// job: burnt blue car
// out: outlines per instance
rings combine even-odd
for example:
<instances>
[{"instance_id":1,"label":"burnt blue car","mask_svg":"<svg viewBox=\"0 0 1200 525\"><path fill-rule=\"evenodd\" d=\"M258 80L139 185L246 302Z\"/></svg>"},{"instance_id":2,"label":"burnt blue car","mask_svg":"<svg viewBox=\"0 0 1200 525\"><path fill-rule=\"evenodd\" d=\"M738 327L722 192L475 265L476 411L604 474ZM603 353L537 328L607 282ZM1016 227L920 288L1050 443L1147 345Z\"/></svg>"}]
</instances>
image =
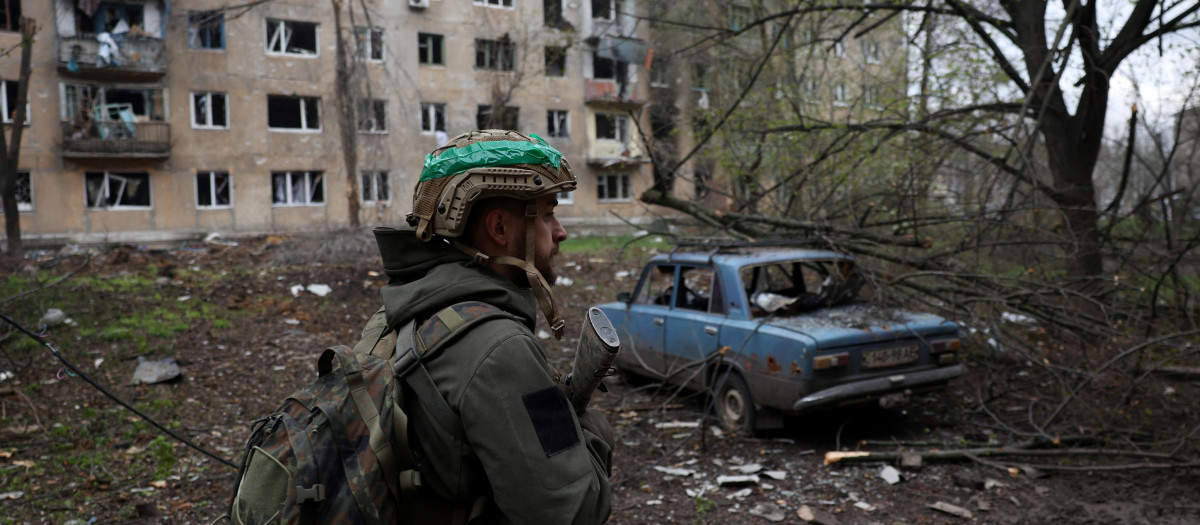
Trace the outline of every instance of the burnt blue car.
<instances>
[{"instance_id":1,"label":"burnt blue car","mask_svg":"<svg viewBox=\"0 0 1200 525\"><path fill-rule=\"evenodd\" d=\"M870 301L871 292L852 257L828 251L772 247L737 247L698 252L673 252L650 259L632 295L622 292L616 302L599 305L618 330L623 344L616 365L621 372L715 392L717 417L725 428L744 434L781 425L785 416L860 402L899 398L943 386L966 370L956 357L961 347L957 324L935 315L879 306Z\"/></svg>"}]
</instances>

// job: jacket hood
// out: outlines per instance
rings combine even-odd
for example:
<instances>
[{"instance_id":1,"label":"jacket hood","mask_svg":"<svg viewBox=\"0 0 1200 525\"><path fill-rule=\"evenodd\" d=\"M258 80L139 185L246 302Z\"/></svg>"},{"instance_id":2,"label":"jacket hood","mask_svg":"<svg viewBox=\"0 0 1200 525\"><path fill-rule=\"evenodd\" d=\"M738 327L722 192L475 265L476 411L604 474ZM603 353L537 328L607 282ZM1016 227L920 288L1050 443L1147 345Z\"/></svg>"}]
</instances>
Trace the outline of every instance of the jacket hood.
<instances>
[{"instance_id":1,"label":"jacket hood","mask_svg":"<svg viewBox=\"0 0 1200 525\"><path fill-rule=\"evenodd\" d=\"M531 289L519 287L490 268L476 265L471 258L437 236L429 242L421 242L414 231L375 227L374 232L389 282L381 291L389 327L401 326L412 318L427 319L444 307L466 301L482 301L522 318L531 331L536 321L536 300Z\"/></svg>"}]
</instances>

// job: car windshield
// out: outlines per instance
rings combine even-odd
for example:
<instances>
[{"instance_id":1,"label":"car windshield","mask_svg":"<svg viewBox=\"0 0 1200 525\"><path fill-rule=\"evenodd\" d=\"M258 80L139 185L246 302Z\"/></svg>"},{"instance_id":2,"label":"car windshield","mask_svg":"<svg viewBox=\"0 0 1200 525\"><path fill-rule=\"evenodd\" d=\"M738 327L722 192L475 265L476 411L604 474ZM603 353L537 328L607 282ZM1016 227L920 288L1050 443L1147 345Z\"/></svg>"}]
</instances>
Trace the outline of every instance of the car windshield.
<instances>
[{"instance_id":1,"label":"car windshield","mask_svg":"<svg viewBox=\"0 0 1200 525\"><path fill-rule=\"evenodd\" d=\"M799 260L744 267L738 272L746 294L750 301L752 315L759 316L807 311L838 305L865 298L870 290L865 284L861 273L852 260Z\"/></svg>"}]
</instances>

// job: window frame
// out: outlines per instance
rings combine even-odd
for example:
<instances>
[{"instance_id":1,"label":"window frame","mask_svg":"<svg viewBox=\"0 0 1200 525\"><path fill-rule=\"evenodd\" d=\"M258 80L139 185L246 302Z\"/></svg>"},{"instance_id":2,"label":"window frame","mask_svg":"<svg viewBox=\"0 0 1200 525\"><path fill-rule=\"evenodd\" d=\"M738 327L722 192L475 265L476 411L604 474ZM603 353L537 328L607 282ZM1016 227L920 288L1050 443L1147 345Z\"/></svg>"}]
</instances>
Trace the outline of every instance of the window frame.
<instances>
[{"instance_id":1,"label":"window frame","mask_svg":"<svg viewBox=\"0 0 1200 525\"><path fill-rule=\"evenodd\" d=\"M475 38L475 63L474 67L476 70L510 72L516 71L516 44L510 40L500 39L499 40Z\"/></svg>"},{"instance_id":2,"label":"window frame","mask_svg":"<svg viewBox=\"0 0 1200 525\"><path fill-rule=\"evenodd\" d=\"M323 131L323 111L321 101L321 97L317 96L285 95L268 94L268 123L267 130L273 132L308 133L319 133ZM301 116L302 126L298 128L282 127L272 127L270 124L271 117L270 102L272 97L296 100L299 105ZM306 105L302 102L308 99L312 99L316 101L317 115L317 128L306 127L308 119Z\"/></svg>"},{"instance_id":3,"label":"window frame","mask_svg":"<svg viewBox=\"0 0 1200 525\"><path fill-rule=\"evenodd\" d=\"M35 211L34 206L34 191L31 171L25 170L19 170L16 172L15 189L15 196L17 200L17 209L19 213L31 212ZM23 179L26 190L25 192L20 191ZM26 196L28 200L22 200L22 195Z\"/></svg>"},{"instance_id":4,"label":"window frame","mask_svg":"<svg viewBox=\"0 0 1200 525\"><path fill-rule=\"evenodd\" d=\"M872 38L865 38L860 41L860 45L862 50L864 62L868 64L881 64L880 49L878 42Z\"/></svg>"},{"instance_id":5,"label":"window frame","mask_svg":"<svg viewBox=\"0 0 1200 525\"><path fill-rule=\"evenodd\" d=\"M388 124L387 99L356 99L356 128L359 134L388 134ZM380 124L379 117L382 117L382 124Z\"/></svg>"},{"instance_id":6,"label":"window frame","mask_svg":"<svg viewBox=\"0 0 1200 525\"><path fill-rule=\"evenodd\" d=\"M233 181L231 176L228 171L222 170L198 170L195 174L195 183L194 187L196 194L196 199L195 204L197 209L231 209L233 206ZM216 178L221 175L224 179L226 189L225 194L228 202L222 204L218 202L219 191L219 187L216 183ZM201 178L207 178L209 194L210 204L202 204L200 182Z\"/></svg>"},{"instance_id":7,"label":"window frame","mask_svg":"<svg viewBox=\"0 0 1200 525\"><path fill-rule=\"evenodd\" d=\"M190 121L192 129L209 130L226 130L230 129L229 118L229 98L227 92L211 91L192 91L190 94L190 103L189 108L191 115ZM211 123L213 119L212 95L221 95L224 101L224 125L216 125ZM207 107L205 116L208 117L209 123L203 124L197 122L196 105L198 96L203 96Z\"/></svg>"},{"instance_id":8,"label":"window frame","mask_svg":"<svg viewBox=\"0 0 1200 525\"><path fill-rule=\"evenodd\" d=\"M597 203L621 203L632 202L632 178L630 172L597 172ZM616 197L609 196L607 191L609 179L615 177L617 182L617 193L620 195Z\"/></svg>"},{"instance_id":9,"label":"window frame","mask_svg":"<svg viewBox=\"0 0 1200 525\"><path fill-rule=\"evenodd\" d=\"M353 30L353 34L355 38L355 59L361 62L370 62L377 63L384 62L386 58L386 43L384 33L384 28L375 26L356 26ZM379 44L377 50L375 47L375 35L378 35ZM359 41L360 34L365 34L368 36Z\"/></svg>"},{"instance_id":10,"label":"window frame","mask_svg":"<svg viewBox=\"0 0 1200 525\"><path fill-rule=\"evenodd\" d=\"M391 202L391 188L389 170L360 170L360 202L363 204L386 204ZM368 199L366 194L368 193L368 181L370 181L370 192L372 198ZM383 187L384 198L380 199L379 187Z\"/></svg>"},{"instance_id":11,"label":"window frame","mask_svg":"<svg viewBox=\"0 0 1200 525\"><path fill-rule=\"evenodd\" d=\"M613 142L627 145L629 142L629 116L624 114L605 112L595 112L595 134L597 142ZM600 132L600 118L607 117L612 119L613 138L601 137Z\"/></svg>"},{"instance_id":12,"label":"window frame","mask_svg":"<svg viewBox=\"0 0 1200 525\"><path fill-rule=\"evenodd\" d=\"M568 76L567 65L567 48L562 46L544 46L544 76L552 78L563 78ZM551 65L553 63L560 68L552 75Z\"/></svg>"},{"instance_id":13,"label":"window frame","mask_svg":"<svg viewBox=\"0 0 1200 525\"><path fill-rule=\"evenodd\" d=\"M446 66L446 61L444 45L445 39L444 35L435 33L426 33L418 32L418 63L422 66ZM427 61L425 55L430 55ZM436 57L431 55L436 53Z\"/></svg>"},{"instance_id":14,"label":"window frame","mask_svg":"<svg viewBox=\"0 0 1200 525\"><path fill-rule=\"evenodd\" d=\"M12 115L13 111L10 107L8 92L10 83L15 86L15 90L19 90L19 81L9 80L5 79L0 81L0 109L3 113L0 116L0 121L4 124L13 124L13 119ZM25 120L23 126L31 126L31 101L27 99L26 104Z\"/></svg>"},{"instance_id":15,"label":"window frame","mask_svg":"<svg viewBox=\"0 0 1200 525\"><path fill-rule=\"evenodd\" d=\"M515 106L502 106L501 108L505 113L497 124L490 128L497 129L519 129L520 117L520 108ZM477 105L476 122L478 129L487 129L481 117L487 112L494 111L494 106L483 104ZM511 122L508 120L511 116Z\"/></svg>"},{"instance_id":16,"label":"window frame","mask_svg":"<svg viewBox=\"0 0 1200 525\"><path fill-rule=\"evenodd\" d=\"M472 0L472 4L476 6L503 9L515 9L515 0Z\"/></svg>"},{"instance_id":17,"label":"window frame","mask_svg":"<svg viewBox=\"0 0 1200 525\"><path fill-rule=\"evenodd\" d=\"M122 171L91 171L85 172L84 182L85 188L85 209L91 211L148 210L153 208L153 200L150 174L146 172ZM122 204L123 196L118 197L116 203L110 205L98 204L93 204L93 195L88 192L88 183L97 175L101 175L101 194L94 196L99 200L108 201L110 197L110 177L125 179L121 184L118 193L125 194L124 190L129 178L135 177L143 178L146 185L145 195L147 203L143 205L139 204Z\"/></svg>"},{"instance_id":18,"label":"window frame","mask_svg":"<svg viewBox=\"0 0 1200 525\"><path fill-rule=\"evenodd\" d=\"M189 49L211 51L226 51L226 35L224 13L219 11L190 11L188 14L187 36ZM220 31L219 38L220 42L219 46L215 46L195 45L199 42L202 31L208 33L211 39L211 33L215 22L216 29ZM213 16L214 18L207 23L200 23L201 17L206 17Z\"/></svg>"},{"instance_id":19,"label":"window frame","mask_svg":"<svg viewBox=\"0 0 1200 525\"><path fill-rule=\"evenodd\" d=\"M270 56L280 56L306 58L320 58L320 34L319 30L320 24L316 22L309 22L294 20L270 18L266 18L266 39L265 43L266 49L266 54ZM280 29L287 29L293 32L295 30L285 27L289 24L300 24L311 25L313 28L313 39L314 45L312 54L288 52L288 47L291 37L285 41L282 35L278 31L276 34L282 50L276 51L272 49L272 38L271 27L273 23L277 23Z\"/></svg>"},{"instance_id":20,"label":"window frame","mask_svg":"<svg viewBox=\"0 0 1200 525\"><path fill-rule=\"evenodd\" d=\"M440 132L446 132L446 104L437 102L421 102L420 107L421 115L420 120L421 124L421 134L430 135ZM432 124L429 128L425 127L427 122Z\"/></svg>"},{"instance_id":21,"label":"window frame","mask_svg":"<svg viewBox=\"0 0 1200 525\"><path fill-rule=\"evenodd\" d=\"M315 170L287 170L283 171L271 171L271 196L273 208L307 207L326 206L326 189L323 171ZM292 190L294 186L293 175L304 175L305 202L293 202L293 195ZM278 176L284 176L285 185L285 200L281 202L277 198L275 181ZM313 187L319 183L321 192L319 201L313 201L314 194Z\"/></svg>"},{"instance_id":22,"label":"window frame","mask_svg":"<svg viewBox=\"0 0 1200 525\"><path fill-rule=\"evenodd\" d=\"M849 93L847 84L843 81L835 82L832 88L833 90L833 104L836 106L849 106Z\"/></svg>"},{"instance_id":23,"label":"window frame","mask_svg":"<svg viewBox=\"0 0 1200 525\"><path fill-rule=\"evenodd\" d=\"M570 114L569 110L557 109L547 109L547 123L546 136L552 138L557 138L570 139Z\"/></svg>"}]
</instances>

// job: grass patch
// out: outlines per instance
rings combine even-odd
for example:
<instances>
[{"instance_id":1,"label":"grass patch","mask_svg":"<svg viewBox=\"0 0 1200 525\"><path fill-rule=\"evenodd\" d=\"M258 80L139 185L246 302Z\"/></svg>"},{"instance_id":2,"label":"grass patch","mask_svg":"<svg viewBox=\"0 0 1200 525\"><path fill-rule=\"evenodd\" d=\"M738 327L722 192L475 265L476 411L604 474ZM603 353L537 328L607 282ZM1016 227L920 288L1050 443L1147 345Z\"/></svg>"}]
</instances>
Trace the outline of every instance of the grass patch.
<instances>
[{"instance_id":1,"label":"grass patch","mask_svg":"<svg viewBox=\"0 0 1200 525\"><path fill-rule=\"evenodd\" d=\"M674 246L661 236L637 237L629 235L621 236L587 237L570 237L560 244L560 250L565 253L581 253L612 250L624 248L627 252L631 250L649 250L668 251Z\"/></svg>"}]
</instances>

